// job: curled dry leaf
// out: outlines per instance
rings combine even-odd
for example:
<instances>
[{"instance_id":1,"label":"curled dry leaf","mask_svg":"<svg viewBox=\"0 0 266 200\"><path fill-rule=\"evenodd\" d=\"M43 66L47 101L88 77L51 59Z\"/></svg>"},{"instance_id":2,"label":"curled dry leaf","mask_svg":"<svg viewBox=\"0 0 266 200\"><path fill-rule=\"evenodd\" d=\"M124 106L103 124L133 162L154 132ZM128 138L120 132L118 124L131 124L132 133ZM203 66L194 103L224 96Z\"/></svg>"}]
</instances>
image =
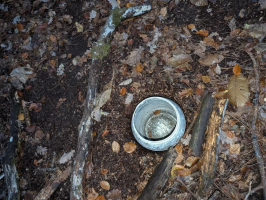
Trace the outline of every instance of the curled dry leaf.
<instances>
[{"instance_id":1,"label":"curled dry leaf","mask_svg":"<svg viewBox=\"0 0 266 200\"><path fill-rule=\"evenodd\" d=\"M190 167L194 166L197 162L198 162L199 158L194 156L190 156L190 158L189 156L185 163L185 166Z\"/></svg>"},{"instance_id":2,"label":"curled dry leaf","mask_svg":"<svg viewBox=\"0 0 266 200\"><path fill-rule=\"evenodd\" d=\"M120 91L120 95L125 95L126 93L126 88L124 87L122 87Z\"/></svg>"},{"instance_id":3,"label":"curled dry leaf","mask_svg":"<svg viewBox=\"0 0 266 200\"><path fill-rule=\"evenodd\" d=\"M167 7L163 7L162 9L161 7L160 13L164 18L167 14Z\"/></svg>"},{"instance_id":4,"label":"curled dry leaf","mask_svg":"<svg viewBox=\"0 0 266 200\"><path fill-rule=\"evenodd\" d=\"M100 184L103 189L108 190L110 189L110 185L109 182L105 181L101 181Z\"/></svg>"},{"instance_id":5,"label":"curled dry leaf","mask_svg":"<svg viewBox=\"0 0 266 200\"><path fill-rule=\"evenodd\" d=\"M233 68L233 72L235 75L239 75L241 72L241 68L239 64L236 64Z\"/></svg>"},{"instance_id":6,"label":"curled dry leaf","mask_svg":"<svg viewBox=\"0 0 266 200\"><path fill-rule=\"evenodd\" d=\"M136 67L136 72L138 72L139 73L143 71L143 66L140 64L142 63L138 63Z\"/></svg>"},{"instance_id":7,"label":"curled dry leaf","mask_svg":"<svg viewBox=\"0 0 266 200\"><path fill-rule=\"evenodd\" d=\"M182 165L174 165L171 170L171 176L172 178L176 177L177 173L177 170L184 169L184 166Z\"/></svg>"},{"instance_id":8,"label":"curled dry leaf","mask_svg":"<svg viewBox=\"0 0 266 200\"><path fill-rule=\"evenodd\" d=\"M243 106L244 106L247 101L248 101L250 95L249 88L248 79L241 74L237 75L233 75L230 79L228 85L228 89L227 87L229 99L232 104L238 107Z\"/></svg>"},{"instance_id":9,"label":"curled dry leaf","mask_svg":"<svg viewBox=\"0 0 266 200\"><path fill-rule=\"evenodd\" d=\"M197 6L204 6L208 5L208 0L190 0L191 3Z\"/></svg>"},{"instance_id":10,"label":"curled dry leaf","mask_svg":"<svg viewBox=\"0 0 266 200\"><path fill-rule=\"evenodd\" d=\"M92 189L88 189L89 193L87 197L87 200L94 200L100 195L93 189L95 188L90 188Z\"/></svg>"},{"instance_id":11,"label":"curled dry leaf","mask_svg":"<svg viewBox=\"0 0 266 200\"><path fill-rule=\"evenodd\" d=\"M25 52L21 54L21 56L23 59L27 59L28 57L28 53Z\"/></svg>"},{"instance_id":12,"label":"curled dry leaf","mask_svg":"<svg viewBox=\"0 0 266 200\"><path fill-rule=\"evenodd\" d=\"M180 169L176 171L176 173L178 176L182 176L183 177L187 176L191 174L191 170L186 168L182 169Z\"/></svg>"},{"instance_id":13,"label":"curled dry leaf","mask_svg":"<svg viewBox=\"0 0 266 200\"><path fill-rule=\"evenodd\" d=\"M24 27L23 25L19 23L18 25L17 23L17 27L19 31L21 31L25 28Z\"/></svg>"},{"instance_id":14,"label":"curled dry leaf","mask_svg":"<svg viewBox=\"0 0 266 200\"><path fill-rule=\"evenodd\" d=\"M203 40L204 43L205 41L206 45L214 47L216 49L218 49L220 45L214 41L214 39L210 37L205 37Z\"/></svg>"},{"instance_id":15,"label":"curled dry leaf","mask_svg":"<svg viewBox=\"0 0 266 200\"><path fill-rule=\"evenodd\" d=\"M241 180L242 176L241 178L241 174L237 175L231 175L228 180L230 182L235 182Z\"/></svg>"},{"instance_id":16,"label":"curled dry leaf","mask_svg":"<svg viewBox=\"0 0 266 200\"><path fill-rule=\"evenodd\" d=\"M112 148L113 152L118 153L120 150L120 146L118 142L114 141L112 143Z\"/></svg>"},{"instance_id":17,"label":"curled dry leaf","mask_svg":"<svg viewBox=\"0 0 266 200\"><path fill-rule=\"evenodd\" d=\"M135 143L131 142L128 142L124 144L123 147L124 151L128 153L132 153L136 150L136 146L137 147Z\"/></svg>"}]
</instances>

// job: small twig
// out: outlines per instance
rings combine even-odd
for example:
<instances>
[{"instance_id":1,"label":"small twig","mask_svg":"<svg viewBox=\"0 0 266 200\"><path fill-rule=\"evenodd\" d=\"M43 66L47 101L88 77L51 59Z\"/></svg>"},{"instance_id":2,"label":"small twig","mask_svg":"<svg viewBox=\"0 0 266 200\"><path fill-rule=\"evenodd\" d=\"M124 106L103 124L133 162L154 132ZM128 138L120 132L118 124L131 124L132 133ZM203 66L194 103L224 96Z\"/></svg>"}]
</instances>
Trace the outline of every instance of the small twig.
<instances>
[{"instance_id":1,"label":"small twig","mask_svg":"<svg viewBox=\"0 0 266 200\"><path fill-rule=\"evenodd\" d=\"M253 189L251 189L251 183L253 182L250 182L249 187L249 191L244 200L247 200L250 195L261 189L263 189L263 187L264 186L260 185Z\"/></svg>"},{"instance_id":2,"label":"small twig","mask_svg":"<svg viewBox=\"0 0 266 200\"><path fill-rule=\"evenodd\" d=\"M264 165L264 161L262 155L261 155L259 146L257 133L256 128L256 122L258 117L259 97L259 75L258 64L253 55L251 52L246 51L246 52L250 57L253 63L254 72L255 76L255 97L253 101L254 101L254 113L251 125L251 130L253 149L254 147L255 154L259 167L261 178L262 179L263 191L264 199L266 199L266 183Z\"/></svg>"},{"instance_id":3,"label":"small twig","mask_svg":"<svg viewBox=\"0 0 266 200\"><path fill-rule=\"evenodd\" d=\"M195 198L199 200L200 199L201 199L198 195L194 194L186 185L178 176L176 179L176 180L181 183L183 187L185 187L188 192Z\"/></svg>"}]
</instances>

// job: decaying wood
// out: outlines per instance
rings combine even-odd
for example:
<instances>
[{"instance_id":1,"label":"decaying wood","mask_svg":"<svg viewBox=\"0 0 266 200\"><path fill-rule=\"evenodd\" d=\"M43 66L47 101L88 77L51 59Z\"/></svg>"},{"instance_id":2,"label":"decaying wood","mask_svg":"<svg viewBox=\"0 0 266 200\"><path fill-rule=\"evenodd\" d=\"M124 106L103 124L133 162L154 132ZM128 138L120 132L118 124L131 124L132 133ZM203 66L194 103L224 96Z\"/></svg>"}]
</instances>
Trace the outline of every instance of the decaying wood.
<instances>
[{"instance_id":1,"label":"decaying wood","mask_svg":"<svg viewBox=\"0 0 266 200\"><path fill-rule=\"evenodd\" d=\"M14 98L13 96L10 112L10 136L9 141L5 150L2 157L2 164L5 177L5 181L8 191L8 200L16 200L20 199L19 189L18 185L19 181L19 179L16 167L17 159L18 134L18 125L19 103L19 98L15 92Z\"/></svg>"},{"instance_id":2,"label":"decaying wood","mask_svg":"<svg viewBox=\"0 0 266 200\"><path fill-rule=\"evenodd\" d=\"M253 101L254 105L254 113L251 124L251 128L252 142L255 153L256 158L258 163L261 177L261 181L263 186L263 191L264 199L266 199L266 180L264 162L262 155L261 155L258 141L258 137L257 135L258 133L256 129L256 124L258 116L259 100L259 93L260 89L259 82L259 75L258 64L255 59L252 53L247 51L248 54L252 60L255 77L255 97Z\"/></svg>"},{"instance_id":3,"label":"decaying wood","mask_svg":"<svg viewBox=\"0 0 266 200\"><path fill-rule=\"evenodd\" d=\"M128 8L122 8L114 7L101 32L97 42L92 50L92 62L89 74L88 85L86 100L82 119L78 128L78 142L77 146L76 155L74 159L73 170L71 178L71 184L70 199L75 200L84 199L85 193L83 189L83 183L85 175L84 169L85 169L86 158L88 154L90 148L90 144L92 140L92 129L93 121L91 115L96 103L96 96L98 85L100 72L102 71L102 59L108 55L110 44L110 38L113 32L122 20L128 18L136 16L143 14L151 9L151 5L149 2L145 2L145 3L139 6L132 7Z\"/></svg>"},{"instance_id":4,"label":"decaying wood","mask_svg":"<svg viewBox=\"0 0 266 200\"><path fill-rule=\"evenodd\" d=\"M201 170L202 174L201 175L198 191L198 193L201 197L205 197L210 195L210 189L213 183L217 164L218 157L218 153L219 135L220 133L224 115L228 102L228 100L224 99L215 99L215 101L207 129L206 133L207 133L206 143L205 150L203 156L203 162Z\"/></svg>"},{"instance_id":5,"label":"decaying wood","mask_svg":"<svg viewBox=\"0 0 266 200\"><path fill-rule=\"evenodd\" d=\"M46 200L50 198L50 197L62 182L64 182L69 176L71 172L71 168L70 166L62 172L60 171L58 171L57 175L52 179L48 182L48 183L39 193L35 198L34 200Z\"/></svg>"},{"instance_id":6,"label":"decaying wood","mask_svg":"<svg viewBox=\"0 0 266 200\"><path fill-rule=\"evenodd\" d=\"M198 157L200 157L202 152L202 146L204 139L206 129L212 110L213 105L214 103L214 99L210 94L206 94L203 98L199 112L196 119L195 123L193 127L191 139L189 144L189 148L191 149L193 154Z\"/></svg>"},{"instance_id":7,"label":"decaying wood","mask_svg":"<svg viewBox=\"0 0 266 200\"><path fill-rule=\"evenodd\" d=\"M173 147L170 147L163 158L163 159L157 167L153 174L149 180L147 184L138 198L138 200L147 200L156 199L159 194L163 188L168 179L170 175L171 169L174 161L177 155L177 153Z\"/></svg>"}]
</instances>

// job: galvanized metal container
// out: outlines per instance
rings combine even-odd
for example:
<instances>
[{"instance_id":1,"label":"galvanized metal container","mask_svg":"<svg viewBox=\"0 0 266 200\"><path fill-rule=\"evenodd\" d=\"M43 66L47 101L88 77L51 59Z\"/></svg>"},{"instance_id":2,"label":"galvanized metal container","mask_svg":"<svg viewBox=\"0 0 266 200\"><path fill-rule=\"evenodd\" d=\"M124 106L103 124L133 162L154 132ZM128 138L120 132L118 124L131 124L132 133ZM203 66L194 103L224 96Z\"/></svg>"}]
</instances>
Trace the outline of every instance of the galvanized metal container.
<instances>
[{"instance_id":1,"label":"galvanized metal container","mask_svg":"<svg viewBox=\"0 0 266 200\"><path fill-rule=\"evenodd\" d=\"M162 151L166 150L170 147L176 145L183 135L186 127L186 123L184 115L182 111L178 105L174 102L169 99L161 97L149 97L138 104L133 114L131 125L134 136L139 143L144 147L150 150L155 151Z\"/></svg>"}]
</instances>

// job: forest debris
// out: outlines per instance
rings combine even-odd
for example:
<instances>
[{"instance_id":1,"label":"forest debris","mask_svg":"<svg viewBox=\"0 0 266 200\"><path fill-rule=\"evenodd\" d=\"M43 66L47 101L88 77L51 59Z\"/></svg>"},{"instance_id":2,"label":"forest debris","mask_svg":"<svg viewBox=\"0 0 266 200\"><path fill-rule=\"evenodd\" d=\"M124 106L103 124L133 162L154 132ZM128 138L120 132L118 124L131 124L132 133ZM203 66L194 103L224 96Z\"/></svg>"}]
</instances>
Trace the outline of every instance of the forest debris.
<instances>
[{"instance_id":1,"label":"forest debris","mask_svg":"<svg viewBox=\"0 0 266 200\"><path fill-rule=\"evenodd\" d=\"M138 63L140 62L142 52L144 49L144 48L140 46L138 49L133 50L124 62L124 63L129 65L133 67L135 67L137 64Z\"/></svg>"},{"instance_id":2,"label":"forest debris","mask_svg":"<svg viewBox=\"0 0 266 200\"><path fill-rule=\"evenodd\" d=\"M118 142L114 141L112 143L112 151L116 153L118 153L120 150L120 146Z\"/></svg>"},{"instance_id":3,"label":"forest debris","mask_svg":"<svg viewBox=\"0 0 266 200\"><path fill-rule=\"evenodd\" d=\"M109 182L105 181L101 181L100 184L103 189L108 190L110 189L110 185Z\"/></svg>"},{"instance_id":4,"label":"forest debris","mask_svg":"<svg viewBox=\"0 0 266 200\"><path fill-rule=\"evenodd\" d=\"M190 0L191 3L197 6L204 6L208 5L208 0Z\"/></svg>"},{"instance_id":5,"label":"forest debris","mask_svg":"<svg viewBox=\"0 0 266 200\"><path fill-rule=\"evenodd\" d=\"M69 161L69 159L70 161L73 156L74 156L75 150L71 150L70 152L66 153L63 154L60 158L58 162L59 164L63 164Z\"/></svg>"},{"instance_id":6,"label":"forest debris","mask_svg":"<svg viewBox=\"0 0 266 200\"><path fill-rule=\"evenodd\" d=\"M212 66L215 63L220 63L224 58L224 56L219 54L209 54L204 58L200 58L199 61L200 64L208 66Z\"/></svg>"},{"instance_id":7,"label":"forest debris","mask_svg":"<svg viewBox=\"0 0 266 200\"><path fill-rule=\"evenodd\" d=\"M119 86L121 86L128 85L132 83L132 78L130 78L120 83Z\"/></svg>"},{"instance_id":8,"label":"forest debris","mask_svg":"<svg viewBox=\"0 0 266 200\"><path fill-rule=\"evenodd\" d=\"M133 153L136 149L137 147L135 143L131 142L128 142L124 144L123 147L124 151L128 153Z\"/></svg>"}]
</instances>

